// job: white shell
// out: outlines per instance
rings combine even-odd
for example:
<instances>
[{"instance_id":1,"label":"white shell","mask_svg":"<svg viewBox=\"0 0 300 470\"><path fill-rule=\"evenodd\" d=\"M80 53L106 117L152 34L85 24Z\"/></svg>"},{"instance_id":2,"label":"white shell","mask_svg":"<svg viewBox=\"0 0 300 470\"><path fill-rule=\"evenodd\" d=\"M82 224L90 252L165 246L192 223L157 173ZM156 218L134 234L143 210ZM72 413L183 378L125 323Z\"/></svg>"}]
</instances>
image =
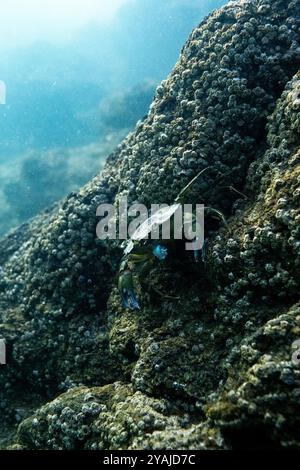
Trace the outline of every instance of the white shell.
<instances>
[{"instance_id":1,"label":"white shell","mask_svg":"<svg viewBox=\"0 0 300 470\"><path fill-rule=\"evenodd\" d=\"M125 255L129 254L132 250L134 246L134 244L132 240L130 239L127 244L124 250L124 253Z\"/></svg>"},{"instance_id":2,"label":"white shell","mask_svg":"<svg viewBox=\"0 0 300 470\"><path fill-rule=\"evenodd\" d=\"M162 208L157 211L141 224L134 232L131 237L132 240L139 240L146 239L149 234L155 225L161 225L171 218L172 216L181 205L177 203L170 206Z\"/></svg>"},{"instance_id":3,"label":"white shell","mask_svg":"<svg viewBox=\"0 0 300 470\"><path fill-rule=\"evenodd\" d=\"M171 218L180 206L181 204L177 203L170 206L161 208L152 215L146 220L135 230L127 244L127 245L124 251L125 255L129 254L132 250L134 246L133 240L138 241L146 239L151 232L154 226L161 225Z\"/></svg>"}]
</instances>

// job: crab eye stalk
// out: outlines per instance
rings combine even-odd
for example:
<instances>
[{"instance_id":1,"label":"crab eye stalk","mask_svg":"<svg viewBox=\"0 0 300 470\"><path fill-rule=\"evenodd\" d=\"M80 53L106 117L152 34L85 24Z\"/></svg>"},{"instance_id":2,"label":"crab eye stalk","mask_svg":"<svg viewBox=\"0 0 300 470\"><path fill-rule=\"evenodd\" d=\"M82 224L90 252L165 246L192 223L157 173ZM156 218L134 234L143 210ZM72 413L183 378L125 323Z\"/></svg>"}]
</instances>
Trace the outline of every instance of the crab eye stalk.
<instances>
[{"instance_id":1,"label":"crab eye stalk","mask_svg":"<svg viewBox=\"0 0 300 470\"><path fill-rule=\"evenodd\" d=\"M155 246L153 250L153 255L159 259L159 260L163 260L167 258L168 252L167 248L159 244Z\"/></svg>"}]
</instances>

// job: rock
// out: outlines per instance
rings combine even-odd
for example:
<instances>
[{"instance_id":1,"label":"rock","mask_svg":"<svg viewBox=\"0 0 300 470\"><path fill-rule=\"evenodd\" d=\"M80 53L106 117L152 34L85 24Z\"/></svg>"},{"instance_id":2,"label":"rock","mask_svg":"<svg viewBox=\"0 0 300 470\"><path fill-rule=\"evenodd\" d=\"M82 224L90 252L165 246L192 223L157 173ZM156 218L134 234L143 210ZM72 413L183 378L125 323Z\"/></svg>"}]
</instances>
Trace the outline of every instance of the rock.
<instances>
[{"instance_id":1,"label":"rock","mask_svg":"<svg viewBox=\"0 0 300 470\"><path fill-rule=\"evenodd\" d=\"M299 367L293 359L293 345L300 335L300 306L299 302L300 258L299 72L300 66L298 1L255 1L230 2L208 17L192 33L173 72L158 88L148 116L124 141L109 158L103 172L83 188L0 242L1 266L0 335L6 338L11 350L11 361L1 372L1 412L8 425L14 426L17 407L24 409L17 435L11 439L11 445L28 449L58 448L105 449L299 448ZM140 292L143 308L130 313L122 309L116 285L116 274L121 255L119 242L102 242L96 239L96 207L102 202L117 202L125 194L130 201L170 203L189 180L204 167L209 168L191 191L190 202L203 202L224 212L228 220L228 229L208 220L207 268L194 266L191 260L170 257L163 270L154 269L150 276L172 297L167 299Z\"/></svg>"}]
</instances>

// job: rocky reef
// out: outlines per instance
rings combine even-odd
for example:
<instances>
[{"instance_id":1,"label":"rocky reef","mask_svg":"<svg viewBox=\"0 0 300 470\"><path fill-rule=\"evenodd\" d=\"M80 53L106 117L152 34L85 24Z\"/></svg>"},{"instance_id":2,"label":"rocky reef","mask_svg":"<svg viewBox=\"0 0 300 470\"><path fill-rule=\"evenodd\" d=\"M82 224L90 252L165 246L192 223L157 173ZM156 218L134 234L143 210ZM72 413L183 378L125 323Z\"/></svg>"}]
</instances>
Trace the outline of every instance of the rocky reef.
<instances>
[{"instance_id":1,"label":"rocky reef","mask_svg":"<svg viewBox=\"0 0 300 470\"><path fill-rule=\"evenodd\" d=\"M0 315L0 336L7 339L9 360L0 370L0 403L3 435L2 446L13 449L169 449L299 448L300 368L295 356L295 341L300 340L300 311L299 294L300 272L300 55L300 1L274 0L232 1L206 18L191 34L172 73L157 89L149 114L110 156L101 174L80 190L0 241ZM221 210L227 217L228 227L208 223L206 263L195 266L189 257L173 256L163 266L155 267L150 274L172 298L162 298L140 291L142 309L133 312L122 309L116 285L116 274L121 254L119 242L96 240L96 207L103 202L116 203L125 195L130 202L171 203L179 191L196 173L207 167L207 171L195 186L188 202L202 202Z\"/></svg>"}]
</instances>

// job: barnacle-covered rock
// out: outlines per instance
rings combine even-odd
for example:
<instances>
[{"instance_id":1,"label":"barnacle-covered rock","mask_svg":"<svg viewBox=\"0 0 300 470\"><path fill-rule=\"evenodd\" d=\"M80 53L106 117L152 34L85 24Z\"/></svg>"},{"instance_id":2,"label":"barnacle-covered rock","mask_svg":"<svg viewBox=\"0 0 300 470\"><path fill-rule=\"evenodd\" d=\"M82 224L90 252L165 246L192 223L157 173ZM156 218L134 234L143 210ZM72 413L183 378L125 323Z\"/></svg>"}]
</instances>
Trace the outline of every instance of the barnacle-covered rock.
<instances>
[{"instance_id":1,"label":"barnacle-covered rock","mask_svg":"<svg viewBox=\"0 0 300 470\"><path fill-rule=\"evenodd\" d=\"M74 449L105 450L126 448L133 449L150 448L154 449L162 447L187 449L191 447L202 449L209 449L221 447L222 437L212 431L210 436L203 434L201 440L202 429L200 425L189 430L189 416L179 414L176 405L172 406L167 400L156 399L135 391L131 386L117 382L113 384L95 388L79 387L69 391L42 407L31 417L23 421L19 428L18 437L23 446L35 449Z\"/></svg>"},{"instance_id":2,"label":"barnacle-covered rock","mask_svg":"<svg viewBox=\"0 0 300 470\"><path fill-rule=\"evenodd\" d=\"M300 336L299 313L300 256L299 74L300 64L299 33L299 1L232 1L207 18L192 33L173 72L157 89L149 114L110 156L102 173L83 188L15 232L0 243L1 324L0 335L6 337L10 353L9 365L1 368L1 415L10 423L21 422L15 444L24 448L179 448L300 447L298 410L299 402L299 368L294 351ZM129 201L171 203L182 188L197 172L209 168L190 193L191 202L201 202L222 210L228 218L228 227L221 227L208 219L206 265L195 266L182 251L149 273L152 282L169 296L164 297L140 291L141 311L127 312L121 307L115 277L121 252L118 242L96 240L96 207L103 202L117 202L125 195Z\"/></svg>"},{"instance_id":3,"label":"barnacle-covered rock","mask_svg":"<svg viewBox=\"0 0 300 470\"><path fill-rule=\"evenodd\" d=\"M299 448L299 417L296 412L300 403L300 395L299 391L300 379L299 361L293 358L293 346L297 340L299 349L300 303L288 309L281 309L286 312L275 316L243 339L238 348L234 366L229 369L229 377L222 395L204 408L208 417L221 432L222 436L226 439L236 441L239 446L248 447L252 445L257 447L276 446ZM235 377L230 371L244 371ZM258 436L261 441L259 445Z\"/></svg>"}]
</instances>

